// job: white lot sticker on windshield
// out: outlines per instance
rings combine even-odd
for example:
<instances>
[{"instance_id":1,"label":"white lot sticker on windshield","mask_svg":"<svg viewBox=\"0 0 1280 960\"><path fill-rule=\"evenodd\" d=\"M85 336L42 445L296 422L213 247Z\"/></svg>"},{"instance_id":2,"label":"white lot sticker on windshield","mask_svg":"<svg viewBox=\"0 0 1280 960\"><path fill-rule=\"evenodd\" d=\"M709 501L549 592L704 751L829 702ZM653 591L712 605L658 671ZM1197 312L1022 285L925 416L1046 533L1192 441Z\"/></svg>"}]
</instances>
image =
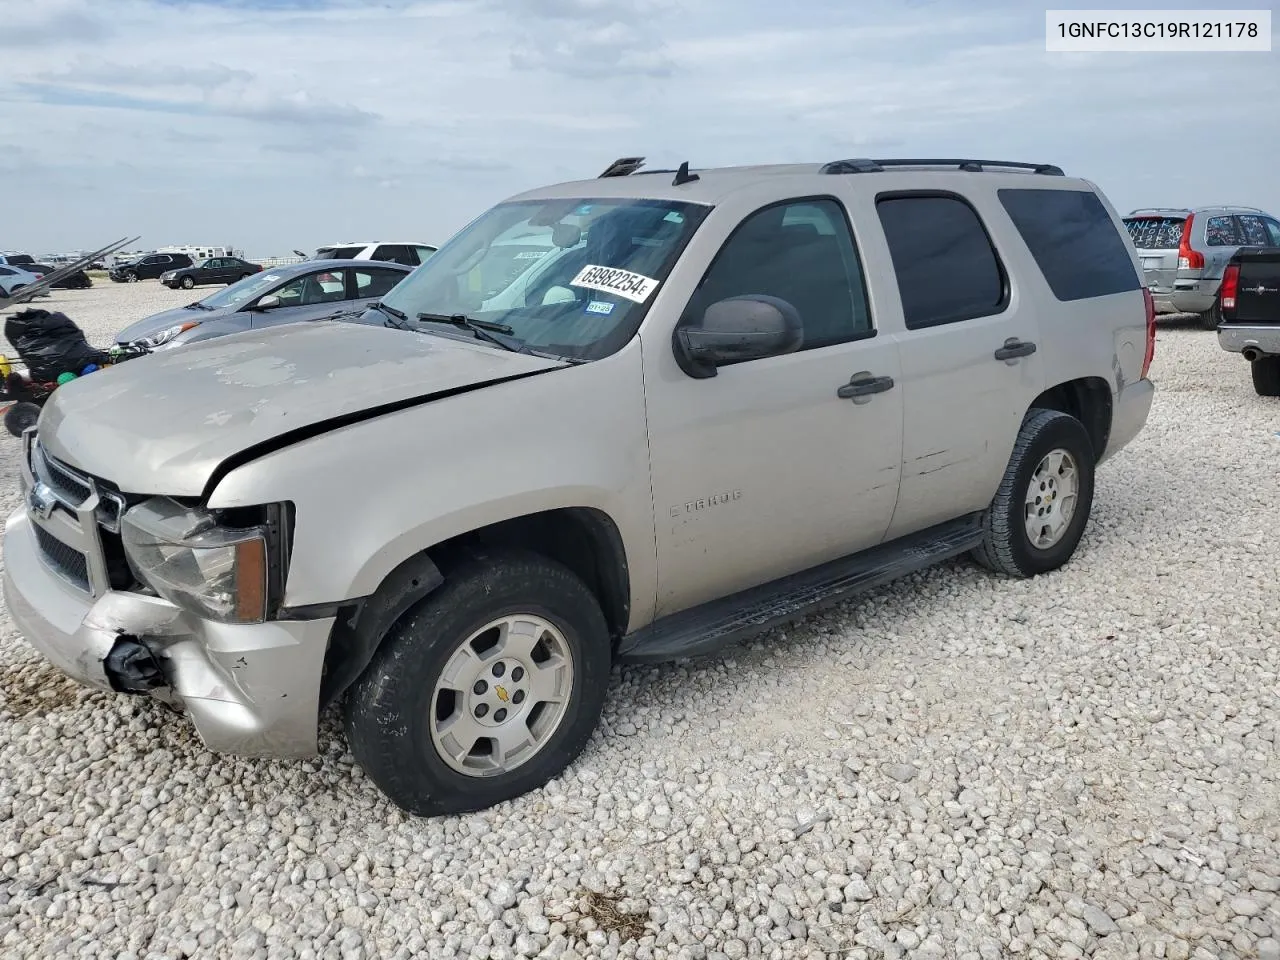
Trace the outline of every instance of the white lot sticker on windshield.
<instances>
[{"instance_id":1,"label":"white lot sticker on windshield","mask_svg":"<svg viewBox=\"0 0 1280 960\"><path fill-rule=\"evenodd\" d=\"M644 303L660 283L656 279L617 268L595 265L586 265L574 279L570 281L570 285L614 294L638 303Z\"/></svg>"},{"instance_id":2,"label":"white lot sticker on windshield","mask_svg":"<svg viewBox=\"0 0 1280 960\"><path fill-rule=\"evenodd\" d=\"M280 279L278 275L269 275L264 276L264 280L273 281Z\"/></svg>"}]
</instances>

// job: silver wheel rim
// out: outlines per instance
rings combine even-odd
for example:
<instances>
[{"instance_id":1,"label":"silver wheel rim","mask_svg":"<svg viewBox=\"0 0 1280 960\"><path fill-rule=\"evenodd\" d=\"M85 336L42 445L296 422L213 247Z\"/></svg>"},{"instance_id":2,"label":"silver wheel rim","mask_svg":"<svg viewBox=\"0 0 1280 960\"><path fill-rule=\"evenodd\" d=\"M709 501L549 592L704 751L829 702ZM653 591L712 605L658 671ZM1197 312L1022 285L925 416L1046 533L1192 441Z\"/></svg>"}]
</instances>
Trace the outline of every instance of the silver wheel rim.
<instances>
[{"instance_id":1,"label":"silver wheel rim","mask_svg":"<svg viewBox=\"0 0 1280 960\"><path fill-rule=\"evenodd\" d=\"M433 746L447 765L457 772L474 777L492 777L510 772L538 754L559 728L565 715L574 684L574 666L570 647L561 630L543 617L527 614L514 614L491 621L460 644L445 664L430 701L430 729Z\"/></svg>"},{"instance_id":2,"label":"silver wheel rim","mask_svg":"<svg viewBox=\"0 0 1280 960\"><path fill-rule=\"evenodd\" d=\"M1043 458L1034 471L1027 489L1024 514L1026 531L1031 544L1038 549L1049 549L1061 541L1076 511L1079 491L1079 472L1076 462L1070 453L1062 449L1054 449Z\"/></svg>"}]
</instances>

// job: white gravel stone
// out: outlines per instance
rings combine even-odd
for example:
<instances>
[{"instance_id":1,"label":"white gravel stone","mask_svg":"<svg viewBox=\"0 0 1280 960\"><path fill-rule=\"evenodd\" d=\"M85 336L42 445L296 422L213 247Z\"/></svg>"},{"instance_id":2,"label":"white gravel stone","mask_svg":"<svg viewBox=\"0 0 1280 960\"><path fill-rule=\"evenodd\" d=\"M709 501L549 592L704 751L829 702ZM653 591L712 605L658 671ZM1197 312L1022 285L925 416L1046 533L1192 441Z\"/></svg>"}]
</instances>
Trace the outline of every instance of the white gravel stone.
<instances>
[{"instance_id":1,"label":"white gravel stone","mask_svg":"<svg viewBox=\"0 0 1280 960\"><path fill-rule=\"evenodd\" d=\"M1246 365L1188 322L1163 320L1156 352L1156 404L1144 435L1099 471L1093 520L1075 561L1036 581L999 580L962 561L929 571L702 663L616 670L600 734L559 782L495 809L463 817L415 821L388 805L353 765L333 715L324 717L321 757L309 762L250 761L209 754L182 718L141 699L96 694L62 679L21 642L6 614L0 630L0 957L178 958L216 956L344 960L359 957L801 958L958 957L1280 958L1280 753L1277 749L1280 640L1274 585L1280 578L1280 510L1274 469L1280 457L1280 404L1253 395ZM146 314L196 299L149 282L125 286L99 280L91 291L62 291L40 305L64 310L99 343ZM644 928L638 938L583 915L585 888L609 895ZM0 436L0 507L16 506L16 440Z\"/></svg>"}]
</instances>

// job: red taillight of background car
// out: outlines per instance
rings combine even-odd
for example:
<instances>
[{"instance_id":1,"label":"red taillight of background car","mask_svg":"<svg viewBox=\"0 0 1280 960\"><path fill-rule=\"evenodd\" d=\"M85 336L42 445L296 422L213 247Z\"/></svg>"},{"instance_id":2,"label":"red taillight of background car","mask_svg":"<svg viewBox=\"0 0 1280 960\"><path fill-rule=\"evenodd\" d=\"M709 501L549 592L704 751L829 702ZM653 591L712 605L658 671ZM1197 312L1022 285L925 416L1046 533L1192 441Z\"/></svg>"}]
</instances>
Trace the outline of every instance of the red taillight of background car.
<instances>
[{"instance_id":1,"label":"red taillight of background car","mask_svg":"<svg viewBox=\"0 0 1280 960\"><path fill-rule=\"evenodd\" d=\"M1225 270L1220 287L1220 301L1222 310L1235 310L1239 281L1239 266L1235 264L1229 264Z\"/></svg>"},{"instance_id":2,"label":"red taillight of background car","mask_svg":"<svg viewBox=\"0 0 1280 960\"><path fill-rule=\"evenodd\" d=\"M1156 337L1156 313L1153 295L1148 288L1143 288L1144 300L1146 312L1146 346L1144 358L1141 370L1141 379L1147 379L1154 356Z\"/></svg>"},{"instance_id":3,"label":"red taillight of background car","mask_svg":"<svg viewBox=\"0 0 1280 960\"><path fill-rule=\"evenodd\" d=\"M1189 214L1184 222L1180 239L1178 269L1200 269L1204 267L1204 258L1201 253L1191 248L1190 243L1194 218L1194 214Z\"/></svg>"}]
</instances>

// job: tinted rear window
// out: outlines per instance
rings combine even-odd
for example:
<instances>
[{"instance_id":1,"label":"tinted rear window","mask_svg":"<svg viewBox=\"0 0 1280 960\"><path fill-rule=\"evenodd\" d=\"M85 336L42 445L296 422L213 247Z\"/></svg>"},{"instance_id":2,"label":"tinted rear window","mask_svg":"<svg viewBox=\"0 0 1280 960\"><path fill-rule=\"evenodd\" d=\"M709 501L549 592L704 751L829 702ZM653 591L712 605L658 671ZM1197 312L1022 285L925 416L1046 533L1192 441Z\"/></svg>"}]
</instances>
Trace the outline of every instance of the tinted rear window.
<instances>
[{"instance_id":1,"label":"tinted rear window","mask_svg":"<svg viewBox=\"0 0 1280 960\"><path fill-rule=\"evenodd\" d=\"M1139 289L1140 282L1127 248L1106 209L1092 191L1036 189L1000 189L997 195L1026 243L1056 298L1065 302L1114 294Z\"/></svg>"},{"instance_id":2,"label":"tinted rear window","mask_svg":"<svg viewBox=\"0 0 1280 960\"><path fill-rule=\"evenodd\" d=\"M1180 246L1181 236L1185 218L1178 217L1145 216L1127 218L1123 221L1135 246L1139 249L1155 250L1160 249L1176 249Z\"/></svg>"},{"instance_id":3,"label":"tinted rear window","mask_svg":"<svg viewBox=\"0 0 1280 960\"><path fill-rule=\"evenodd\" d=\"M322 248L317 250L316 259L353 259L364 248L360 247L335 247L333 248Z\"/></svg>"},{"instance_id":4,"label":"tinted rear window","mask_svg":"<svg viewBox=\"0 0 1280 960\"><path fill-rule=\"evenodd\" d=\"M919 195L879 199L876 204L895 270L907 329L916 329L992 315L1005 309L1005 287L1003 270L984 227L975 211L964 201L953 196Z\"/></svg>"}]
</instances>

